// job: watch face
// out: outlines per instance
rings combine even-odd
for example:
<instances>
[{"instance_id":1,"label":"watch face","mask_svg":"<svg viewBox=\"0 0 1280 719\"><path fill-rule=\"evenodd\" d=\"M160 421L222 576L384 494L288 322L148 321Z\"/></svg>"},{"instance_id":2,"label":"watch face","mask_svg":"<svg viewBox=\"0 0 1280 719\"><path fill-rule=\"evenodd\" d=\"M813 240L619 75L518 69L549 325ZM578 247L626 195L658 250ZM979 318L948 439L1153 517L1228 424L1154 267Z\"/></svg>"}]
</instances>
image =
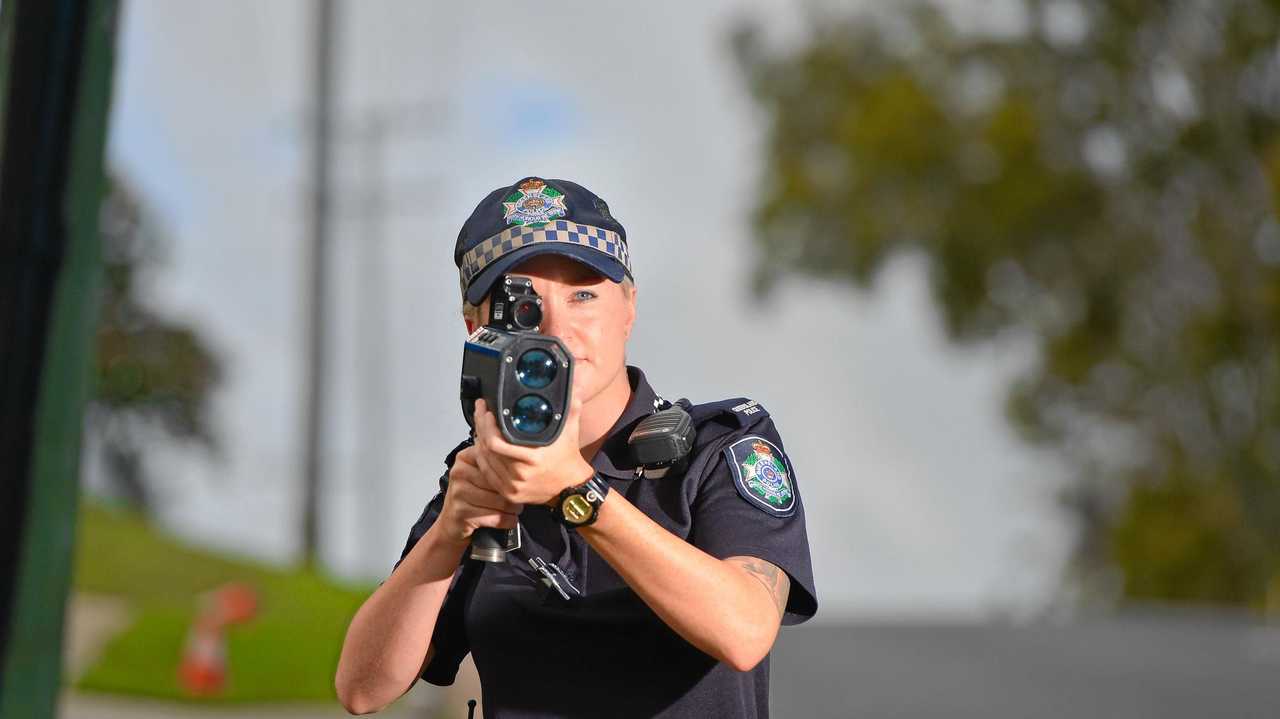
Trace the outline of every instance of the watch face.
<instances>
[{"instance_id":1,"label":"watch face","mask_svg":"<svg viewBox=\"0 0 1280 719\"><path fill-rule=\"evenodd\" d=\"M574 494L567 497L563 500L561 507L561 512L566 521L576 524L580 524L586 521L591 517L593 508L591 504L586 498L581 495Z\"/></svg>"}]
</instances>

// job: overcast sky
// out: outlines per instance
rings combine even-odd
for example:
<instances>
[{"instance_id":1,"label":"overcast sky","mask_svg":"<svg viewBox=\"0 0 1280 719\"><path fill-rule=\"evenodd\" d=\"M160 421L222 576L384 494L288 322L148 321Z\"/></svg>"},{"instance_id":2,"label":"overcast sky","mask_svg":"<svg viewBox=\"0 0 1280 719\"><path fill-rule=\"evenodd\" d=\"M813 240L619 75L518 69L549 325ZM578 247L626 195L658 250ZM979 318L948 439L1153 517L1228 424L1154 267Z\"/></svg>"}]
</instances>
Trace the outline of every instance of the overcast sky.
<instances>
[{"instance_id":1,"label":"overcast sky","mask_svg":"<svg viewBox=\"0 0 1280 719\"><path fill-rule=\"evenodd\" d=\"M326 416L326 560L342 578L380 578L389 570L412 523L436 488L444 454L466 435L455 394L463 334L452 249L459 225L484 194L528 174L573 179L603 196L628 231L639 292L639 320L627 355L662 395L704 401L743 395L759 400L777 420L805 502L823 618L939 612L973 616L1037 605L1058 576L1066 531L1052 504L1054 470L1013 438L1001 415L1004 386L1031 355L1015 341L956 351L943 339L918 257L893 261L872 290L788 278L768 304L752 303L747 286L752 257L749 212L764 171L758 150L764 128L727 51L727 33L738 17L759 17L782 46L803 37L803 14L794 3L722 2L588 3L340 2L340 118L334 260L333 392ZM168 451L154 465L168 487L163 522L190 540L282 562L296 553L303 334L305 116L311 4L299 1L202 3L130 0L122 18L110 152L110 165L138 188L169 242L168 258L149 286L151 301L172 317L196 324L226 365L228 379L217 395L215 421L227 451L220 461ZM372 110L392 118L379 169L362 132ZM377 222L359 202L379 173L389 209ZM386 394L383 419L357 398Z\"/></svg>"}]
</instances>

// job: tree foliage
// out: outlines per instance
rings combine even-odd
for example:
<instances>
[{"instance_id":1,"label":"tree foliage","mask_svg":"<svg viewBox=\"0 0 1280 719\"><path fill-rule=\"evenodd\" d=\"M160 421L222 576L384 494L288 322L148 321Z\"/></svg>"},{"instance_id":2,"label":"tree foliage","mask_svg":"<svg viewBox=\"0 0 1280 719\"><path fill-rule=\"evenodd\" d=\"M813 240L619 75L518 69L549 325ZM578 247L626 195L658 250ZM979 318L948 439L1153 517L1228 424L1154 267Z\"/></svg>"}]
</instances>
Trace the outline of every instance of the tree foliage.
<instances>
[{"instance_id":1,"label":"tree foliage","mask_svg":"<svg viewBox=\"0 0 1280 719\"><path fill-rule=\"evenodd\" d=\"M117 493L143 509L151 509L159 486L144 466L147 449L160 441L175 441L216 449L216 439L207 419L210 396L221 375L219 364L196 330L161 317L142 300L139 276L158 260L161 247L149 224L139 198L125 185L116 179L104 203L100 220L105 274L93 358L94 386L86 412L86 431L92 444L100 447L107 477Z\"/></svg>"},{"instance_id":2,"label":"tree foliage","mask_svg":"<svg viewBox=\"0 0 1280 719\"><path fill-rule=\"evenodd\" d=\"M1028 0L1022 30L1000 34L959 28L954 17L921 3L901 3L879 15L817 16L805 44L792 51L769 50L759 30L748 26L735 33L734 50L768 122L764 176L755 215L762 290L779 271L850 279L865 286L893 252L916 251L929 258L933 297L955 342L981 341L1010 330L1036 339L1040 361L1010 390L1009 416L1027 439L1062 453L1076 476L1066 502L1081 528L1073 567L1081 588L1136 599L1183 600L1280 609L1280 224L1276 218L1280 188L1280 1Z\"/></svg>"}]
</instances>

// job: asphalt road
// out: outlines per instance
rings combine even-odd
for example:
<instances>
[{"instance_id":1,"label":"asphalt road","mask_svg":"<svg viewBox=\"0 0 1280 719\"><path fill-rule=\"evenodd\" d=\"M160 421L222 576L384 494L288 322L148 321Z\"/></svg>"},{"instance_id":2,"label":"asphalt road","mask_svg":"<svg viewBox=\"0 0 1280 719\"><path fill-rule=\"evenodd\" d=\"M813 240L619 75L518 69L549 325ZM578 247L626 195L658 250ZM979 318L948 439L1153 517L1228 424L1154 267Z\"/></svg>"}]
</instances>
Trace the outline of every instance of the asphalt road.
<instances>
[{"instance_id":1,"label":"asphalt road","mask_svg":"<svg viewBox=\"0 0 1280 719\"><path fill-rule=\"evenodd\" d=\"M1215 717L1274 719L1280 716L1280 626L1218 616L1159 614L1052 625L1011 626L929 625L802 626L783 629L771 659L772 716L793 719L832 717L910 717L914 719L977 717L1032 717L1048 719L1160 717L1164 719Z\"/></svg>"}]
</instances>

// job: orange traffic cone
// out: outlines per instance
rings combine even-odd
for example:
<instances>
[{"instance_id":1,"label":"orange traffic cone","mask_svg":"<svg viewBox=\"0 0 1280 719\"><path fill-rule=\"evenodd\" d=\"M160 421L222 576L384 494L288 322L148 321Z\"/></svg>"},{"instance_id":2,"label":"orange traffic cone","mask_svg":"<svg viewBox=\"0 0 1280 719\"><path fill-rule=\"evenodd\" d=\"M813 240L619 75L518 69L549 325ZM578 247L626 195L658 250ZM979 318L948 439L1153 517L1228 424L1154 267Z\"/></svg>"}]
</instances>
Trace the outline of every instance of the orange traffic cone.
<instances>
[{"instance_id":1,"label":"orange traffic cone","mask_svg":"<svg viewBox=\"0 0 1280 719\"><path fill-rule=\"evenodd\" d=\"M228 673L226 632L229 626L246 622L256 616L258 603L256 592L248 585L233 583L219 588L202 600L202 609L197 616L189 633L178 672L180 684L189 695L202 697L216 695L224 689Z\"/></svg>"},{"instance_id":2,"label":"orange traffic cone","mask_svg":"<svg viewBox=\"0 0 1280 719\"><path fill-rule=\"evenodd\" d=\"M188 638L179 669L179 677L181 685L188 694L202 697L215 695L221 692L225 686L227 674L226 640L221 630L201 625L198 620Z\"/></svg>"}]
</instances>

